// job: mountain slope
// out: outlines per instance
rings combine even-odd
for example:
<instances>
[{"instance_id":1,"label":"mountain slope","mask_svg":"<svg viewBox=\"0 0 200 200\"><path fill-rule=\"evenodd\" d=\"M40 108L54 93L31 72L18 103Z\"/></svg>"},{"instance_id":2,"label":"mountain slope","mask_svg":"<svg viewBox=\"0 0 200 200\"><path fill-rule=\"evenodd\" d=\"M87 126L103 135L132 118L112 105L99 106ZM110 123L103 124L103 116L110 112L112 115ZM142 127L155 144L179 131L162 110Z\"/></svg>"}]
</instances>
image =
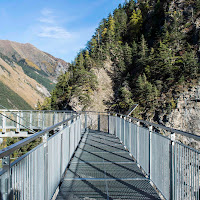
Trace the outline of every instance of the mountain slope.
<instances>
[{"instance_id":1,"label":"mountain slope","mask_svg":"<svg viewBox=\"0 0 200 200\"><path fill-rule=\"evenodd\" d=\"M23 107L18 104L20 98L26 100L24 101L34 109L38 101L43 102L44 98L50 95L49 91L50 92L54 87L58 76L68 70L69 64L62 60L54 57L46 53L41 51L32 45L30 44L21 44L16 42L12 42L7 40L0 40L0 80L2 84L4 84L6 88L13 90L17 97L18 95L18 99L13 107L20 109ZM7 106L11 100L7 98ZM9 107L12 108L12 106Z\"/></svg>"},{"instance_id":2,"label":"mountain slope","mask_svg":"<svg viewBox=\"0 0 200 200\"><path fill-rule=\"evenodd\" d=\"M164 111L169 114L176 106L176 102L181 92L182 85L188 87L196 82L192 80L198 80L200 69L199 60L200 26L199 28L200 16L200 1L172 0L163 1L151 0L138 0L136 4L134 0L129 0L114 10L113 14L102 20L95 33L85 49L80 51L67 74L59 79L59 82L53 92L50 105L54 109L61 109L68 106L77 109L90 109L95 107L91 104L96 104L96 110L98 110L99 103L94 96L97 92L101 96L106 96L100 100L104 105L104 109L112 110L123 113L127 111L134 103L140 104L135 113L139 117L146 119L153 119L156 121L157 116ZM103 70L112 80L111 86L114 94L108 99L106 99L107 88L100 90L99 85L98 70ZM112 73L109 72L107 63L110 63L109 68L113 68Z\"/></svg>"}]
</instances>

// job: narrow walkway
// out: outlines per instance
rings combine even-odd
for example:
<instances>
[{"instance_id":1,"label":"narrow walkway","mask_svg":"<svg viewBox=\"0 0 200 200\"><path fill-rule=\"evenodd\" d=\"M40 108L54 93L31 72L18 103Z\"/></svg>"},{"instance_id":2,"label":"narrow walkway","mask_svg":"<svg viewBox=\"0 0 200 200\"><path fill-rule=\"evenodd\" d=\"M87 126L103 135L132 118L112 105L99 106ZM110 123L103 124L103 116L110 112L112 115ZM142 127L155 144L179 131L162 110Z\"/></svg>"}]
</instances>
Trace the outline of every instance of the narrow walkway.
<instances>
[{"instance_id":1,"label":"narrow walkway","mask_svg":"<svg viewBox=\"0 0 200 200\"><path fill-rule=\"evenodd\" d=\"M106 133L92 131L84 136L80 145L70 165L60 189L57 200L63 200L82 199L86 200L105 199L109 200L116 199L160 199L158 195L154 189L133 160L120 142L119 139L112 135L104 134Z\"/></svg>"}]
</instances>

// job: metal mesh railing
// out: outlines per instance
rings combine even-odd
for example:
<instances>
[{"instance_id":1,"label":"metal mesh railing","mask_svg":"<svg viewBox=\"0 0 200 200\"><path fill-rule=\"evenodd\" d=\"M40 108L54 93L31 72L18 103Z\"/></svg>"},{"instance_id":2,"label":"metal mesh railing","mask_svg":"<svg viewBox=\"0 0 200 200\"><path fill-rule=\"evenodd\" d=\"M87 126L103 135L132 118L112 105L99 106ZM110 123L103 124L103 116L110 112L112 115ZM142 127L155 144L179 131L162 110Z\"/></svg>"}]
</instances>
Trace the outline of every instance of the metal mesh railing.
<instances>
[{"instance_id":1,"label":"metal mesh railing","mask_svg":"<svg viewBox=\"0 0 200 200\"><path fill-rule=\"evenodd\" d=\"M38 125L41 118L43 119L44 127L55 123L59 121L64 121L53 126L53 128L35 134L35 137L43 136L43 143L37 146L37 147L15 161L11 164L6 164L8 156L5 152L12 150L0 151L0 157L4 158L3 162L4 167L0 174L0 185L2 197L4 199L9 197L9 195L16 199L50 199L54 193L67 166L81 138L81 132L88 128L97 131L102 131L112 135L116 135L133 156L138 164L144 171L150 182L155 185L165 199L172 199L176 200L185 199L199 199L199 151L189 147L175 140L175 135L177 134L192 138L199 141L200 137L195 135L137 119L125 116L105 113L85 112L81 112L79 116L75 116L68 120L64 120L69 116L61 112L58 114L54 112L42 113L32 114L33 123ZM156 131L161 129L172 133L167 137L162 135ZM47 138L47 133L59 129L59 131ZM30 116L30 120L32 115L24 112L23 115ZM5 123L2 118L2 124ZM31 136L34 140L34 135ZM13 150L16 150L14 145Z\"/></svg>"},{"instance_id":2,"label":"metal mesh railing","mask_svg":"<svg viewBox=\"0 0 200 200\"><path fill-rule=\"evenodd\" d=\"M200 152L181 143L175 140L175 133L190 137L195 139L199 141L200 137L192 134L169 128L134 118L123 116L109 116L109 120L109 125L108 130L110 130L111 134L115 134L129 151L136 160L139 165L144 171L149 178L149 179L157 188L165 199L173 199L177 200L182 199L199 199L199 160ZM154 127L168 131L172 134L170 138L164 136L157 132L153 131Z\"/></svg>"},{"instance_id":3,"label":"metal mesh railing","mask_svg":"<svg viewBox=\"0 0 200 200\"><path fill-rule=\"evenodd\" d=\"M63 121L63 119L67 119L73 115L73 112L65 111L19 111L9 111L1 110L0 113L0 133L3 133L2 137L7 137L6 133L12 131L19 133L20 132L24 131L28 131L28 129L42 130L53 125L54 125L59 122Z\"/></svg>"},{"instance_id":4,"label":"metal mesh railing","mask_svg":"<svg viewBox=\"0 0 200 200\"><path fill-rule=\"evenodd\" d=\"M173 161L174 167L173 166L174 174L174 195L173 193L174 199L199 199L199 152L195 151L192 149L178 142L175 142L173 150L174 158L174 163Z\"/></svg>"},{"instance_id":5,"label":"metal mesh railing","mask_svg":"<svg viewBox=\"0 0 200 200\"><path fill-rule=\"evenodd\" d=\"M152 132L151 139L151 145L150 150L151 148L150 162L151 166L150 167L150 177L151 179L158 188L166 199L170 199L170 187L171 183L170 182L171 178L171 174L170 170L171 166L171 140L155 132Z\"/></svg>"},{"instance_id":6,"label":"metal mesh railing","mask_svg":"<svg viewBox=\"0 0 200 200\"><path fill-rule=\"evenodd\" d=\"M32 200L41 199L51 199L53 196L59 184L67 166L81 138L81 121L80 114L69 119L67 119L47 129L37 133L17 143L12 145L5 149L0 152L0 158L3 158L3 168L0 172L0 199L6 200L9 199ZM29 152L10 164L10 156L15 150L20 148L42 136L43 138L43 143L39 145Z\"/></svg>"}]
</instances>

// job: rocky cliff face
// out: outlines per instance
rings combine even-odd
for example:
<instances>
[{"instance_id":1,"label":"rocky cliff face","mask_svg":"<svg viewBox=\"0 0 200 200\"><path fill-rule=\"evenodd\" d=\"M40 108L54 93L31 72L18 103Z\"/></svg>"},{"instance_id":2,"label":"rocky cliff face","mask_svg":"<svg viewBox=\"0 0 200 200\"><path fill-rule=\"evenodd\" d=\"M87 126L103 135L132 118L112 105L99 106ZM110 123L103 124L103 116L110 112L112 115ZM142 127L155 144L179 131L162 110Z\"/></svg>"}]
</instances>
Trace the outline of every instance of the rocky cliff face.
<instances>
[{"instance_id":1,"label":"rocky cliff face","mask_svg":"<svg viewBox=\"0 0 200 200\"><path fill-rule=\"evenodd\" d=\"M102 68L96 69L98 68L93 69L93 71L96 77L97 77L98 87L91 95L91 101L88 107L87 106L87 111L93 111L100 112L108 110L108 104L113 101L114 95L113 84L114 86L112 77L114 72L112 65L113 63L109 60L108 60L104 63L104 67ZM79 111L83 110L83 107L85 106L82 105L77 97L72 97L69 104L71 106L73 110Z\"/></svg>"},{"instance_id":2,"label":"rocky cliff face","mask_svg":"<svg viewBox=\"0 0 200 200\"><path fill-rule=\"evenodd\" d=\"M200 80L199 80L197 85L192 87L187 88L187 90L182 94L180 96L177 101L177 108L172 111L167 117L167 121L166 126L181 130L198 135L200 135ZM200 149L200 144L196 142L192 139L181 137L177 135L177 139L181 140L183 143L188 144L199 149Z\"/></svg>"}]
</instances>

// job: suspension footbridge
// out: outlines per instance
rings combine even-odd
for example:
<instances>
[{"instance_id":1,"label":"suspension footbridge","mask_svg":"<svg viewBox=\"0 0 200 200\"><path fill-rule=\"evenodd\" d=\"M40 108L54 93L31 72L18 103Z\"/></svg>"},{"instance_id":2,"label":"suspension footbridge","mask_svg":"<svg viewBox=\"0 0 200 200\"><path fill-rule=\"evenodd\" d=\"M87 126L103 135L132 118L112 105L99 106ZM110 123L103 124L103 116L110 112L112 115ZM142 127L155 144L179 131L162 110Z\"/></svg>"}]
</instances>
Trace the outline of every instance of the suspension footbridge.
<instances>
[{"instance_id":1,"label":"suspension footbridge","mask_svg":"<svg viewBox=\"0 0 200 200\"><path fill-rule=\"evenodd\" d=\"M200 137L183 131L173 129L160 125L123 115L110 113L82 112L78 113L63 111L1 111L0 126L0 137L24 137L26 138L0 151L0 158L2 158L2 168L0 172L0 199L40 200L55 199L61 200L66 199L178 199L199 199L199 151L183 144L175 139L179 135L199 141ZM40 144L12 162L11 159L14 152L39 138L43 141ZM164 136L167 131L169 134Z\"/></svg>"}]
</instances>

